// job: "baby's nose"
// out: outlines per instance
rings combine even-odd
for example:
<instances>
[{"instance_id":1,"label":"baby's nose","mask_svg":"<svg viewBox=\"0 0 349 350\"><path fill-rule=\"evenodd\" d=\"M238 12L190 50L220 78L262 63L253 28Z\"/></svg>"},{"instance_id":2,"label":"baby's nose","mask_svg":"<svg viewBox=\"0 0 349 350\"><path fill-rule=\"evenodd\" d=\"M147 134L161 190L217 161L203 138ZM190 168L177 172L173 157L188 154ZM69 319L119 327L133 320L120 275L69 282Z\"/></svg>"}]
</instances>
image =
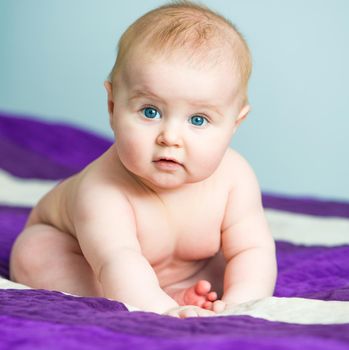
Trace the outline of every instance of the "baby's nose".
<instances>
[{"instance_id":1,"label":"baby's nose","mask_svg":"<svg viewBox=\"0 0 349 350\"><path fill-rule=\"evenodd\" d=\"M176 146L178 147L182 145L182 135L181 131L179 127L172 124L173 125L169 124L168 125L164 125L162 129L161 129L157 138L157 143L161 145L170 146Z\"/></svg>"}]
</instances>

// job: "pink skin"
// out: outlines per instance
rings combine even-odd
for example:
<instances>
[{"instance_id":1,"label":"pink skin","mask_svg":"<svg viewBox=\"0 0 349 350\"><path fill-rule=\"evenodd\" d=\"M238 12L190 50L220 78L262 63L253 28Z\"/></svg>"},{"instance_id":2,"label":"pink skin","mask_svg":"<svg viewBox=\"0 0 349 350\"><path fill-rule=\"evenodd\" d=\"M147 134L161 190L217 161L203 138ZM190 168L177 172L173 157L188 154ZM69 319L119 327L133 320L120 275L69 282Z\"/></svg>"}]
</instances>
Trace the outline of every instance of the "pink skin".
<instances>
[{"instance_id":1,"label":"pink skin","mask_svg":"<svg viewBox=\"0 0 349 350\"><path fill-rule=\"evenodd\" d=\"M213 310L213 304L217 299L217 294L215 291L211 291L211 283L206 280L201 280L189 288L183 289L176 291L171 296L177 301L179 305L194 305L209 310Z\"/></svg>"}]
</instances>

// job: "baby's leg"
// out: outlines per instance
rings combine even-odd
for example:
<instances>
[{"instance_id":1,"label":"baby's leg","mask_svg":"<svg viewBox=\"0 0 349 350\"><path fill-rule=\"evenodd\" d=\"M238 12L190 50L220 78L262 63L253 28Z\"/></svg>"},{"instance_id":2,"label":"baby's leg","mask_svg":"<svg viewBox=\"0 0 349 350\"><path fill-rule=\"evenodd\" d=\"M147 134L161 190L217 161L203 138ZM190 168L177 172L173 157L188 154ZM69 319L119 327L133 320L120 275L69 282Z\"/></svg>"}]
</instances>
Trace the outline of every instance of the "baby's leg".
<instances>
[{"instance_id":1,"label":"baby's leg","mask_svg":"<svg viewBox=\"0 0 349 350\"><path fill-rule=\"evenodd\" d=\"M17 239L12 249L10 261L10 278L15 281L37 289L44 289L61 291L82 296L102 296L101 286L96 279L90 266L82 254L80 247L76 239L69 234L62 232L51 226L43 224L36 224L26 228Z\"/></svg>"}]
</instances>

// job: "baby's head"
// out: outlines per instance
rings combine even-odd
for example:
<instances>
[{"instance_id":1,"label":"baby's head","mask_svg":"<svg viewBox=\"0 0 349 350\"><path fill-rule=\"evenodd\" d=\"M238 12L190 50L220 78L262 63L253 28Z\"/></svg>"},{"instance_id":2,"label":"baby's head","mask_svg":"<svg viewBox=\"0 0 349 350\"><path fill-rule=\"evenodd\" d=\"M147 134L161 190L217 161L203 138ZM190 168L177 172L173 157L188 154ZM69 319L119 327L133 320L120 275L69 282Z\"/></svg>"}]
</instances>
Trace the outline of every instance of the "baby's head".
<instances>
[{"instance_id":1,"label":"baby's head","mask_svg":"<svg viewBox=\"0 0 349 350\"><path fill-rule=\"evenodd\" d=\"M111 126L115 135L115 142L120 161L130 174L149 187L167 189L174 189L185 184L199 182L209 177L217 169L229 146L230 140L240 122L244 119L249 110L247 99L247 87L251 69L251 61L248 48L242 37L231 23L219 15L206 8L187 1L176 1L149 12L132 24L121 37L116 62L105 85L108 93L108 106ZM168 161L175 160L178 164Z\"/></svg>"},{"instance_id":2,"label":"baby's head","mask_svg":"<svg viewBox=\"0 0 349 350\"><path fill-rule=\"evenodd\" d=\"M127 29L119 40L117 57L112 70L109 75L109 81L113 84L116 78L130 58L136 51L138 55L167 58L175 56L197 68L208 68L220 64L224 61L231 65L231 70L227 72L227 80L233 80L239 88L242 104L247 104L247 93L248 83L252 68L251 58L249 49L244 39L233 24L226 18L204 6L188 1L173 1L149 12L138 19Z\"/></svg>"}]
</instances>

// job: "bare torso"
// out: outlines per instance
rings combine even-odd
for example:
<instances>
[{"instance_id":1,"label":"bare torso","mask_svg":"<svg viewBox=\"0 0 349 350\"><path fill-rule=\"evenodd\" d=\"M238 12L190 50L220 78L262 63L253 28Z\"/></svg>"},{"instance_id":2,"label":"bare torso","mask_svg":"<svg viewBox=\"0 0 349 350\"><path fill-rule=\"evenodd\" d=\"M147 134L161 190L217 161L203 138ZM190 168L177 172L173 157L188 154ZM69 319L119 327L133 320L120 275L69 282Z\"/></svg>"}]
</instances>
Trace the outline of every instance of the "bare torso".
<instances>
[{"instance_id":1,"label":"bare torso","mask_svg":"<svg viewBox=\"0 0 349 350\"><path fill-rule=\"evenodd\" d=\"M67 179L59 184L41 200L32 212L26 227L38 223L43 223L51 225L66 233L70 234L77 238L75 230L74 213L81 200L78 195L80 183L88 181L91 186L107 181L111 181L125 193L133 208L137 229L137 236L144 256L149 261L157 275L161 287L177 283L186 279L200 271L207 263L208 259L214 256L219 251L221 243L220 236L231 180L226 178L225 163L234 158L233 151L229 149L220 166L210 178L198 184L191 184L186 188L161 197L130 178L115 160L115 153L111 148L104 154L81 172ZM103 209L109 211L111 215L118 215L118 207Z\"/></svg>"}]
</instances>

